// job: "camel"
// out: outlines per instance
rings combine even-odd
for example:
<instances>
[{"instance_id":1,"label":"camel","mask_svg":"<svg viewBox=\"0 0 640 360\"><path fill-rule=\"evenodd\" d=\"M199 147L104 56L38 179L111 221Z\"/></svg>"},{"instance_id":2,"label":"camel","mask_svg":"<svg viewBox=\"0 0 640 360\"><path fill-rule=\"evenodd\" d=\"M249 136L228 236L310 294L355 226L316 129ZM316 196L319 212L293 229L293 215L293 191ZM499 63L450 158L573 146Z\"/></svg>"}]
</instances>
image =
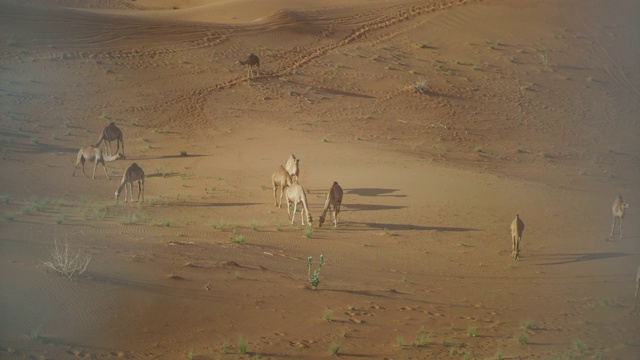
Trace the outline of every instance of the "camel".
<instances>
[{"instance_id":1,"label":"camel","mask_svg":"<svg viewBox=\"0 0 640 360\"><path fill-rule=\"evenodd\" d=\"M122 143L123 156L125 152L124 147L123 135L121 130L116 126L114 122L112 122L104 128L100 137L98 141L95 146L99 147L102 142L104 141L109 152L109 155L112 155L110 143L113 141L117 141L117 148L116 153L119 153L120 143Z\"/></svg>"},{"instance_id":2,"label":"camel","mask_svg":"<svg viewBox=\"0 0 640 360\"><path fill-rule=\"evenodd\" d=\"M145 175L143 170L136 163L132 163L126 170L123 175L121 183L115 193L116 205L121 192L124 187L125 191L125 202L127 202L127 196L130 192L131 196L131 200L133 203L133 183L138 182L139 191L138 196L136 202L140 199L140 195L142 194L142 200L144 203L144 183Z\"/></svg>"},{"instance_id":3,"label":"camel","mask_svg":"<svg viewBox=\"0 0 640 360\"><path fill-rule=\"evenodd\" d=\"M622 227L623 219L625 215L625 209L629 208L629 204L624 202L621 196L619 194L614 200L612 207L613 219L612 229L611 230L610 237L614 236L614 230L617 218L619 218L619 238L623 237L622 231Z\"/></svg>"},{"instance_id":4,"label":"camel","mask_svg":"<svg viewBox=\"0 0 640 360\"><path fill-rule=\"evenodd\" d=\"M253 68L255 65L256 69L256 73L258 77L259 75L260 61L258 57L255 54L251 53L247 58L245 61L239 59L239 63L242 65L247 65L248 74L248 78L253 76Z\"/></svg>"},{"instance_id":5,"label":"camel","mask_svg":"<svg viewBox=\"0 0 640 360\"><path fill-rule=\"evenodd\" d=\"M291 154L287 161L285 165L286 170L292 178L292 180L295 175L295 179L298 180L299 172L299 159L298 159L292 154Z\"/></svg>"},{"instance_id":6,"label":"camel","mask_svg":"<svg viewBox=\"0 0 640 360\"><path fill-rule=\"evenodd\" d=\"M292 184L291 178L285 169L281 164L277 171L273 173L271 179L273 187L274 193L274 197L275 205L280 208L282 203L282 198L286 188ZM277 189L279 188L281 189L280 194L280 201L278 204L277 197Z\"/></svg>"},{"instance_id":7,"label":"camel","mask_svg":"<svg viewBox=\"0 0 640 360\"><path fill-rule=\"evenodd\" d=\"M338 227L338 216L343 196L343 190L335 180L327 196L326 202L322 214L319 218L319 227L321 227L325 220L326 211L330 211L330 207L333 206L333 213L334 227Z\"/></svg>"},{"instance_id":8,"label":"camel","mask_svg":"<svg viewBox=\"0 0 640 360\"><path fill-rule=\"evenodd\" d=\"M309 211L307 204L306 195L304 190L302 186L296 181L286 188L287 210L292 224L294 224L295 216L297 211L297 207L298 203L302 203L303 207L301 211L301 215L302 225L305 225L304 219L305 213L308 222L308 226L312 226L312 217ZM290 211L293 205L293 215Z\"/></svg>"},{"instance_id":9,"label":"camel","mask_svg":"<svg viewBox=\"0 0 640 360\"><path fill-rule=\"evenodd\" d=\"M637 304L638 295L640 288L640 266L639 266L637 271L636 278L636 289L634 301L634 305L632 311L632 312L635 311Z\"/></svg>"},{"instance_id":10,"label":"camel","mask_svg":"<svg viewBox=\"0 0 640 360\"><path fill-rule=\"evenodd\" d=\"M524 223L517 214L515 218L511 223L512 243L512 255L514 259L519 260L520 244L524 227Z\"/></svg>"},{"instance_id":11,"label":"camel","mask_svg":"<svg viewBox=\"0 0 640 360\"><path fill-rule=\"evenodd\" d=\"M86 173L84 168L85 162L95 162L92 179L95 179L96 170L98 163L102 164L107 179L110 179L106 168L105 161L113 161L119 159L123 159L126 157L121 154L117 154L113 156L104 155L101 149L97 147L93 146L85 146L80 149L77 156L77 160L74 166L74 170L72 176L75 176L75 172L77 168L78 164L82 163L82 169L84 174L88 177Z\"/></svg>"}]
</instances>

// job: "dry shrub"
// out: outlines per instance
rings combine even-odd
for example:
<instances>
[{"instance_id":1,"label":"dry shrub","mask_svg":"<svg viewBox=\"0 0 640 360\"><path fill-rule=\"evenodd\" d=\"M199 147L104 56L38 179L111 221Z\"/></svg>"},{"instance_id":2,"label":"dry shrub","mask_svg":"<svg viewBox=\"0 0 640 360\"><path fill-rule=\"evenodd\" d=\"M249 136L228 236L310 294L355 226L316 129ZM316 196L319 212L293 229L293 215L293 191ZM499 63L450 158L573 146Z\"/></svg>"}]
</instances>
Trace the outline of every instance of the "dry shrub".
<instances>
[{"instance_id":1,"label":"dry shrub","mask_svg":"<svg viewBox=\"0 0 640 360\"><path fill-rule=\"evenodd\" d=\"M91 259L91 255L84 255L79 251L74 253L70 250L67 242L65 241L64 246L59 246L57 241L54 237L54 248L50 250L51 258L47 261L43 261L43 264L54 270L60 274L66 276L71 279L76 276L80 275L85 272Z\"/></svg>"}]
</instances>

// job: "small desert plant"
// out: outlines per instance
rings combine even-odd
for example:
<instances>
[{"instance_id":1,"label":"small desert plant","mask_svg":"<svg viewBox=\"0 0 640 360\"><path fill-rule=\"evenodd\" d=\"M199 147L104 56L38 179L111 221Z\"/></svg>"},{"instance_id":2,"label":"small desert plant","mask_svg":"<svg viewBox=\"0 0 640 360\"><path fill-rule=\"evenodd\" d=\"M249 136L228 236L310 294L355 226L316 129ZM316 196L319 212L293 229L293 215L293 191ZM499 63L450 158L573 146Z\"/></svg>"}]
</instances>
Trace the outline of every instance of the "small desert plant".
<instances>
[{"instance_id":1,"label":"small desert plant","mask_svg":"<svg viewBox=\"0 0 640 360\"><path fill-rule=\"evenodd\" d=\"M308 279L309 283L314 289L319 285L320 281L320 272L324 262L323 257L323 255L320 255L318 262L318 268L316 268L313 272L312 274L311 270L312 264L313 261L311 256L308 257Z\"/></svg>"},{"instance_id":2,"label":"small desert plant","mask_svg":"<svg viewBox=\"0 0 640 360\"><path fill-rule=\"evenodd\" d=\"M192 349L188 352L187 357L189 360L193 360L194 356L194 350Z\"/></svg>"},{"instance_id":3,"label":"small desert plant","mask_svg":"<svg viewBox=\"0 0 640 360\"><path fill-rule=\"evenodd\" d=\"M35 341L42 341L43 339L41 330L41 326L38 326L38 327L32 330L31 333L31 339Z\"/></svg>"},{"instance_id":4,"label":"small desert plant","mask_svg":"<svg viewBox=\"0 0 640 360\"><path fill-rule=\"evenodd\" d=\"M11 201L11 197L7 194L4 193L0 194L0 203L5 204L9 204Z\"/></svg>"},{"instance_id":5,"label":"small desert plant","mask_svg":"<svg viewBox=\"0 0 640 360\"><path fill-rule=\"evenodd\" d=\"M426 346L430 343L431 338L431 334L427 334L425 331L424 326L421 326L421 327L417 336L416 339L415 345L419 347Z\"/></svg>"},{"instance_id":6,"label":"small desert plant","mask_svg":"<svg viewBox=\"0 0 640 360\"><path fill-rule=\"evenodd\" d=\"M258 224L256 220L252 220L251 225L250 224L251 228L252 231L256 231L257 229Z\"/></svg>"},{"instance_id":7,"label":"small desert plant","mask_svg":"<svg viewBox=\"0 0 640 360\"><path fill-rule=\"evenodd\" d=\"M325 309L322 315L323 320L330 322L332 321L332 310L327 308L328 309Z\"/></svg>"},{"instance_id":8,"label":"small desert plant","mask_svg":"<svg viewBox=\"0 0 640 360\"><path fill-rule=\"evenodd\" d=\"M502 360L503 358L502 352L500 351L498 351L495 356L495 359L498 360Z\"/></svg>"},{"instance_id":9,"label":"small desert plant","mask_svg":"<svg viewBox=\"0 0 640 360\"><path fill-rule=\"evenodd\" d=\"M471 337L475 337L476 335L476 330L477 330L475 326L471 324L470 324L467 329L467 335Z\"/></svg>"},{"instance_id":10,"label":"small desert plant","mask_svg":"<svg viewBox=\"0 0 640 360\"><path fill-rule=\"evenodd\" d=\"M547 67L548 66L549 58L549 52L548 50L544 50L544 52L540 55L543 66Z\"/></svg>"},{"instance_id":11,"label":"small desert plant","mask_svg":"<svg viewBox=\"0 0 640 360\"><path fill-rule=\"evenodd\" d=\"M519 333L516 337L517 340L520 344L525 345L528 343L528 336L527 332L523 330L523 331Z\"/></svg>"},{"instance_id":12,"label":"small desert plant","mask_svg":"<svg viewBox=\"0 0 640 360\"><path fill-rule=\"evenodd\" d=\"M304 236L307 238L311 238L312 235L314 231L312 227L311 228L310 226L305 229Z\"/></svg>"},{"instance_id":13,"label":"small desert plant","mask_svg":"<svg viewBox=\"0 0 640 360\"><path fill-rule=\"evenodd\" d=\"M234 229L233 232L229 235L228 239L232 242L237 243L244 243L246 239L247 238L243 235L237 234L236 233Z\"/></svg>"},{"instance_id":14,"label":"small desert plant","mask_svg":"<svg viewBox=\"0 0 640 360\"><path fill-rule=\"evenodd\" d=\"M25 206L23 208L22 206L21 213L24 215L28 215L30 214L30 210L31 210L29 207Z\"/></svg>"},{"instance_id":15,"label":"small desert plant","mask_svg":"<svg viewBox=\"0 0 640 360\"><path fill-rule=\"evenodd\" d=\"M404 338L402 336L398 335L397 337L396 335L396 345L400 348L404 348L405 344L404 343Z\"/></svg>"},{"instance_id":16,"label":"small desert plant","mask_svg":"<svg viewBox=\"0 0 640 360\"><path fill-rule=\"evenodd\" d=\"M66 219L66 215L64 213L60 213L60 215L54 219L55 223L59 225L63 223Z\"/></svg>"},{"instance_id":17,"label":"small desert plant","mask_svg":"<svg viewBox=\"0 0 640 360\"><path fill-rule=\"evenodd\" d=\"M470 360L471 358L471 353L469 351L465 351L463 355L463 359L466 360Z\"/></svg>"},{"instance_id":18,"label":"small desert plant","mask_svg":"<svg viewBox=\"0 0 640 360\"><path fill-rule=\"evenodd\" d=\"M574 342L575 347L578 351L582 356L586 351L586 346L578 339L577 338Z\"/></svg>"},{"instance_id":19,"label":"small desert plant","mask_svg":"<svg viewBox=\"0 0 640 360\"><path fill-rule=\"evenodd\" d=\"M340 349L341 345L340 343L334 340L331 340L330 345L330 351L331 355L337 355Z\"/></svg>"},{"instance_id":20,"label":"small desert plant","mask_svg":"<svg viewBox=\"0 0 640 360\"><path fill-rule=\"evenodd\" d=\"M280 231L282 226L282 222L280 221L278 221L275 226L276 231Z\"/></svg>"},{"instance_id":21,"label":"small desert plant","mask_svg":"<svg viewBox=\"0 0 640 360\"><path fill-rule=\"evenodd\" d=\"M66 241L63 247L58 245L57 239L54 238L54 248L50 250L51 258L47 261L42 263L60 274L68 277L69 278L80 275L85 272L91 259L91 255L82 255L80 252L72 253Z\"/></svg>"},{"instance_id":22,"label":"small desert plant","mask_svg":"<svg viewBox=\"0 0 640 360\"><path fill-rule=\"evenodd\" d=\"M522 323L522 328L526 330L528 330L532 329L534 325L532 320L527 320Z\"/></svg>"},{"instance_id":23,"label":"small desert plant","mask_svg":"<svg viewBox=\"0 0 640 360\"><path fill-rule=\"evenodd\" d=\"M31 137L31 139L30 139L33 144L39 144L40 140L38 137Z\"/></svg>"},{"instance_id":24,"label":"small desert plant","mask_svg":"<svg viewBox=\"0 0 640 360\"><path fill-rule=\"evenodd\" d=\"M247 348L248 344L247 339L240 335L238 339L238 351L242 354L246 354L247 352Z\"/></svg>"},{"instance_id":25,"label":"small desert plant","mask_svg":"<svg viewBox=\"0 0 640 360\"><path fill-rule=\"evenodd\" d=\"M221 349L223 354L226 354L227 352L227 345L226 340L223 340L221 343Z\"/></svg>"},{"instance_id":26,"label":"small desert plant","mask_svg":"<svg viewBox=\"0 0 640 360\"><path fill-rule=\"evenodd\" d=\"M430 92L430 89L426 81L424 80L419 80L413 86L416 91L422 93L420 94L425 94Z\"/></svg>"}]
</instances>

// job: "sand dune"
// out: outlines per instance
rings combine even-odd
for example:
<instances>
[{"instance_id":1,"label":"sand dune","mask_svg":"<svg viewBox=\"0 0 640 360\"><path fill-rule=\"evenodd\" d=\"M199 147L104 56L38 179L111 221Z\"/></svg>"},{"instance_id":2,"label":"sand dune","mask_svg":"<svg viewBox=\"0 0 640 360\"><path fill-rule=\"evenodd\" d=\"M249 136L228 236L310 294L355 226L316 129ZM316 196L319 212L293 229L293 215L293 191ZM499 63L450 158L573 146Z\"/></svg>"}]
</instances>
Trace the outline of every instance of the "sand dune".
<instances>
[{"instance_id":1,"label":"sand dune","mask_svg":"<svg viewBox=\"0 0 640 360\"><path fill-rule=\"evenodd\" d=\"M402 359L509 358L636 358L640 330L636 315L630 316L638 258L638 136L637 109L640 102L637 31L639 7L636 1L364 1L134 0L0 1L0 144L3 170L0 174L0 358L323 359L335 352L342 358ZM270 176L293 152L300 160L301 178L316 225L331 183L338 180L345 192L339 228L290 225L285 209L274 207ZM128 159L108 163L112 180L71 175L78 148L94 143L109 121L123 129ZM86 272L71 280L45 267L55 240L92 259ZM114 194L124 170L135 161L146 173L145 203L115 203ZM624 238L610 237L612 200L620 193L630 205L624 221ZM517 212L525 223L520 261L512 260L509 224ZM252 52L261 57L261 75L250 79L238 61ZM321 253L325 260L317 290L309 285L307 259L312 256L314 269Z\"/></svg>"}]
</instances>

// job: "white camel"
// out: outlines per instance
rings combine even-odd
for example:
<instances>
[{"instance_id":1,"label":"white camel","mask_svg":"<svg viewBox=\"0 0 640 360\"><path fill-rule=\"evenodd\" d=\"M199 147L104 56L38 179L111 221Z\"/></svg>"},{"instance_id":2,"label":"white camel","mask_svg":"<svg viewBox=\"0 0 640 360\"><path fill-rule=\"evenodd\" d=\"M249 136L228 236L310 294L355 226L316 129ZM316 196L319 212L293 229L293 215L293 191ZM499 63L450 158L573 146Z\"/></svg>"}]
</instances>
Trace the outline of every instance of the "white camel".
<instances>
[{"instance_id":1,"label":"white camel","mask_svg":"<svg viewBox=\"0 0 640 360\"><path fill-rule=\"evenodd\" d=\"M281 164L276 172L272 174L271 181L273 186L275 207L276 206L280 208L282 203L283 194L285 193L285 189L292 184L291 178L285 169ZM277 198L277 189L279 188L281 189L280 194L280 199L279 204Z\"/></svg>"},{"instance_id":2,"label":"white camel","mask_svg":"<svg viewBox=\"0 0 640 360\"><path fill-rule=\"evenodd\" d=\"M613 222L610 237L614 236L614 230L616 222L616 219L619 219L619 238L623 237L622 231L622 227L623 219L625 215L625 209L629 208L629 204L624 202L621 196L619 194L614 200L612 207L613 218Z\"/></svg>"},{"instance_id":3,"label":"white camel","mask_svg":"<svg viewBox=\"0 0 640 360\"><path fill-rule=\"evenodd\" d=\"M109 155L112 155L111 147L110 143L113 141L117 141L117 146L116 153L118 153L120 148L120 143L122 143L123 156L125 152L124 147L123 135L121 130L116 126L114 122L112 122L104 128L98 141L95 146L99 147L102 142L104 141L109 152Z\"/></svg>"},{"instance_id":4,"label":"white camel","mask_svg":"<svg viewBox=\"0 0 640 360\"><path fill-rule=\"evenodd\" d=\"M632 311L632 312L635 311L637 303L638 295L640 288L640 266L639 266L637 271L636 278L636 288L634 300L634 305Z\"/></svg>"},{"instance_id":5,"label":"white camel","mask_svg":"<svg viewBox=\"0 0 640 360\"><path fill-rule=\"evenodd\" d=\"M343 190L335 180L333 184L329 191L322 214L319 218L319 227L321 227L325 220L325 216L328 210L331 212L331 207L333 207L332 216L333 214L334 227L338 227L338 216L343 197Z\"/></svg>"},{"instance_id":6,"label":"white camel","mask_svg":"<svg viewBox=\"0 0 640 360\"><path fill-rule=\"evenodd\" d=\"M511 224L512 248L512 255L514 259L519 260L520 244L524 227L524 223L520 218L518 214L514 219Z\"/></svg>"},{"instance_id":7,"label":"white camel","mask_svg":"<svg viewBox=\"0 0 640 360\"><path fill-rule=\"evenodd\" d=\"M85 171L85 162L95 162L92 179L95 179L96 170L98 163L102 164L107 179L110 179L106 168L105 161L113 161L119 159L123 159L126 157L121 154L117 154L113 156L105 155L100 148L93 146L85 146L80 149L77 156L77 160L74 166L74 170L72 176L75 176L75 172L77 167L81 162L84 175L88 177Z\"/></svg>"},{"instance_id":8,"label":"white camel","mask_svg":"<svg viewBox=\"0 0 640 360\"><path fill-rule=\"evenodd\" d=\"M287 171L293 180L294 176L296 180L298 180L299 172L299 162L300 160L296 158L292 153L286 162L285 167L286 171Z\"/></svg>"},{"instance_id":9,"label":"white camel","mask_svg":"<svg viewBox=\"0 0 640 360\"><path fill-rule=\"evenodd\" d=\"M130 193L131 200L133 203L133 183L138 181L138 186L139 190L138 195L136 202L140 199L140 195L142 194L142 200L144 203L144 183L145 175L143 170L136 163L132 163L126 170L123 175L121 183L115 193L116 205L121 192L124 187L125 191L125 202L127 202L128 194Z\"/></svg>"},{"instance_id":10,"label":"white camel","mask_svg":"<svg viewBox=\"0 0 640 360\"><path fill-rule=\"evenodd\" d=\"M288 214L292 224L294 224L295 216L297 209L298 204L302 202L303 208L301 211L301 219L302 225L306 225L305 224L304 218L306 214L307 221L309 226L312 226L312 217L309 211L307 203L306 196L305 192L303 188L298 182L294 182L289 186L285 190L287 202L287 208ZM293 215L290 211L293 206Z\"/></svg>"},{"instance_id":11,"label":"white camel","mask_svg":"<svg viewBox=\"0 0 640 360\"><path fill-rule=\"evenodd\" d=\"M253 67L256 67L256 73L258 77L259 75L260 61L258 57L255 54L251 53L247 58L246 60L239 60L240 65L247 65L248 74L248 78L253 76Z\"/></svg>"}]
</instances>

